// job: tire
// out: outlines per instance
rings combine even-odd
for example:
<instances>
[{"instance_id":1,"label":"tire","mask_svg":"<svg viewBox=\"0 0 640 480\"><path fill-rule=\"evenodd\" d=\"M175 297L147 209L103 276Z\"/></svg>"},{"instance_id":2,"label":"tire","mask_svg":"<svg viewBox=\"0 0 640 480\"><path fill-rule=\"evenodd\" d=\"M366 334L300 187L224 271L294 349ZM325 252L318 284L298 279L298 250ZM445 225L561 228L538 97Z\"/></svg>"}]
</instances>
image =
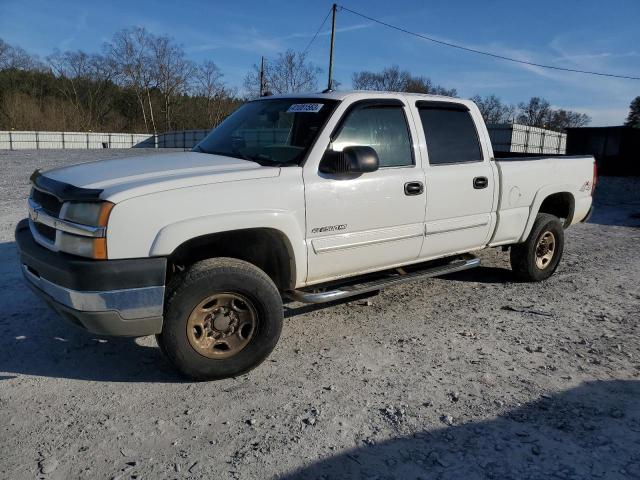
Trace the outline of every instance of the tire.
<instances>
[{"instance_id":1,"label":"tire","mask_svg":"<svg viewBox=\"0 0 640 480\"><path fill-rule=\"evenodd\" d=\"M562 257L564 246L564 230L559 218L549 214L541 213L537 216L531 231L524 243L513 245L510 250L510 261L513 272L521 281L538 282L549 278L555 271Z\"/></svg>"},{"instance_id":2,"label":"tire","mask_svg":"<svg viewBox=\"0 0 640 480\"><path fill-rule=\"evenodd\" d=\"M281 296L275 284L262 270L247 262L231 258L215 258L201 261L193 265L176 281L171 283L166 302L163 330L156 337L161 350L175 367L185 376L198 380L212 380L238 376L247 372L262 363L274 349L280 337L283 320L283 309Z\"/></svg>"}]
</instances>

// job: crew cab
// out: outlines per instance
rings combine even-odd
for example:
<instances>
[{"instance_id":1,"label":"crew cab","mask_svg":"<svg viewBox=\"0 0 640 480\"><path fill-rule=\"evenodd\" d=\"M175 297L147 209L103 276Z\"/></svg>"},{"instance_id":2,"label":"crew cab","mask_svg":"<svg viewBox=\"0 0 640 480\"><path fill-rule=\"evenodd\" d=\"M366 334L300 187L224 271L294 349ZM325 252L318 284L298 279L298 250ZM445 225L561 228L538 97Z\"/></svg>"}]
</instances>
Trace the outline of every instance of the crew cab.
<instances>
[{"instance_id":1,"label":"crew cab","mask_svg":"<svg viewBox=\"0 0 640 480\"><path fill-rule=\"evenodd\" d=\"M245 103L189 152L175 152L88 163L33 173L28 218L17 224L16 237L21 265L27 283L66 319L96 334L138 336L155 334L161 349L182 374L202 380L240 375L262 362L276 346L283 323L283 302L323 303L375 292L398 283L476 267L481 261L471 253L491 246L509 250L513 273L522 280L541 281L553 274L562 256L565 228L587 219L596 181L594 157L494 158L488 133L477 106L469 100L416 94L365 92L330 92L267 97Z\"/></svg>"}]
</instances>

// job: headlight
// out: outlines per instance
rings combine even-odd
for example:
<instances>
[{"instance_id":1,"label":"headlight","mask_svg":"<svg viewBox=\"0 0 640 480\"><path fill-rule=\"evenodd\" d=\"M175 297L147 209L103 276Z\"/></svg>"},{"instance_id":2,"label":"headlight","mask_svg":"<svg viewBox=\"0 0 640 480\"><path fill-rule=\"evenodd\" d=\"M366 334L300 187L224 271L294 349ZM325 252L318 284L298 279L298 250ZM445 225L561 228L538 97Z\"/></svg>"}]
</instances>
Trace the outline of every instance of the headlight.
<instances>
[{"instance_id":1,"label":"headlight","mask_svg":"<svg viewBox=\"0 0 640 480\"><path fill-rule=\"evenodd\" d=\"M66 210L64 213L64 219L73 222L85 225L106 227L107 225L109 215L114 205L112 202L99 202L85 203L71 202L66 205Z\"/></svg>"},{"instance_id":2,"label":"headlight","mask_svg":"<svg viewBox=\"0 0 640 480\"><path fill-rule=\"evenodd\" d=\"M107 227L109 216L114 206L112 202L96 202L88 203L72 202L67 204L63 207L62 216L64 220L73 223L95 227ZM75 233L60 232L59 239L59 249L64 252L85 257L96 259L107 259L106 237L102 236L98 237L92 236L77 235Z\"/></svg>"}]
</instances>

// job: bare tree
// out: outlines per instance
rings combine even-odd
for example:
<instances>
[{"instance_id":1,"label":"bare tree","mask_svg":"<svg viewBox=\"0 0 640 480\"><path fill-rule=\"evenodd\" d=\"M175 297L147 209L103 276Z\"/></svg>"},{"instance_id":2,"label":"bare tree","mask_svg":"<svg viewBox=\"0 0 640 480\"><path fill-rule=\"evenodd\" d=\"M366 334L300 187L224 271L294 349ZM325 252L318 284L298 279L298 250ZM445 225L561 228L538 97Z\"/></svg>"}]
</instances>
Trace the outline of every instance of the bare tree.
<instances>
[{"instance_id":1,"label":"bare tree","mask_svg":"<svg viewBox=\"0 0 640 480\"><path fill-rule=\"evenodd\" d=\"M62 80L60 90L63 95L73 106L78 117L79 127L84 130L88 130L98 126L111 108L111 103L107 93L112 84L112 79L115 73L114 67L109 59L98 54L90 55L81 51L74 51L60 52L56 51L46 58L54 73Z\"/></svg>"},{"instance_id":2,"label":"bare tree","mask_svg":"<svg viewBox=\"0 0 640 480\"><path fill-rule=\"evenodd\" d=\"M156 80L156 85L163 96L164 103L165 125L167 131L171 129L171 121L172 103L178 95L186 93L191 76L195 73L195 67L193 63L185 58L184 51L179 45L175 44L171 38L166 36L151 37L151 50L153 54L153 73Z\"/></svg>"},{"instance_id":3,"label":"bare tree","mask_svg":"<svg viewBox=\"0 0 640 480\"><path fill-rule=\"evenodd\" d=\"M401 71L397 65L386 68L379 72L365 71L355 72L352 77L352 82L354 89L361 90L394 91L399 92L405 91L406 85L412 77L408 71Z\"/></svg>"},{"instance_id":4,"label":"bare tree","mask_svg":"<svg viewBox=\"0 0 640 480\"><path fill-rule=\"evenodd\" d=\"M504 104L496 95L491 95L484 97L477 95L470 99L475 102L479 109L484 119L487 124L492 124L513 123L516 113L516 108L514 105Z\"/></svg>"},{"instance_id":5,"label":"bare tree","mask_svg":"<svg viewBox=\"0 0 640 480\"><path fill-rule=\"evenodd\" d=\"M422 76L413 76L408 70L401 70L396 64L379 72L365 71L355 72L352 77L352 83L354 88L358 90L370 90L404 92L432 94L436 95L457 96L457 91L454 89L448 89L440 85L434 84L429 78Z\"/></svg>"},{"instance_id":6,"label":"bare tree","mask_svg":"<svg viewBox=\"0 0 640 480\"><path fill-rule=\"evenodd\" d=\"M261 94L268 95L273 93L266 84L265 75L261 76L261 68L256 64L254 64L245 76L243 85L246 97L250 99L259 98ZM265 71L268 70L269 66L268 60L265 59L263 65Z\"/></svg>"},{"instance_id":7,"label":"bare tree","mask_svg":"<svg viewBox=\"0 0 640 480\"><path fill-rule=\"evenodd\" d=\"M633 127L636 128L640 128L640 96L637 96L630 104L629 113L625 122L625 126Z\"/></svg>"},{"instance_id":8,"label":"bare tree","mask_svg":"<svg viewBox=\"0 0 640 480\"><path fill-rule=\"evenodd\" d=\"M143 27L132 27L121 30L114 35L110 43L104 44L108 56L115 65L118 73L117 78L120 84L131 89L135 92L141 111L147 133L149 129L145 104L145 99L148 103L149 113L154 132L157 133L150 94L150 90L154 85L153 60L151 54L151 47L152 35Z\"/></svg>"},{"instance_id":9,"label":"bare tree","mask_svg":"<svg viewBox=\"0 0 640 480\"><path fill-rule=\"evenodd\" d=\"M206 109L208 124L212 127L218 125L224 117L228 115L228 99L234 96L234 92L225 85L223 81L223 75L217 65L212 61L209 60L199 65L195 73L195 80L196 86L195 90L196 94L206 99Z\"/></svg>"},{"instance_id":10,"label":"bare tree","mask_svg":"<svg viewBox=\"0 0 640 480\"><path fill-rule=\"evenodd\" d=\"M453 97L457 97L458 96L456 88L448 89L440 85L435 84L428 78L421 76L410 77L405 86L405 91L409 93L420 93Z\"/></svg>"},{"instance_id":11,"label":"bare tree","mask_svg":"<svg viewBox=\"0 0 640 480\"><path fill-rule=\"evenodd\" d=\"M518 111L517 122L529 126L544 128L547 126L548 120L551 113L551 107L549 102L545 99L538 97L533 97L527 102L522 102L518 104Z\"/></svg>"},{"instance_id":12,"label":"bare tree","mask_svg":"<svg viewBox=\"0 0 640 480\"><path fill-rule=\"evenodd\" d=\"M25 50L20 47L13 46L0 39L0 70L9 69L32 70L42 70L44 67L42 63L38 58L28 54Z\"/></svg>"},{"instance_id":13,"label":"bare tree","mask_svg":"<svg viewBox=\"0 0 640 480\"><path fill-rule=\"evenodd\" d=\"M264 77L267 91L277 94L293 93L313 91L317 89L318 77L322 70L307 60L305 53L289 50L279 54L275 60L265 60L264 67ZM260 93L260 69L258 65L253 65L252 69L247 73L244 83L245 90L249 98L257 98Z\"/></svg>"},{"instance_id":14,"label":"bare tree","mask_svg":"<svg viewBox=\"0 0 640 480\"><path fill-rule=\"evenodd\" d=\"M552 109L549 102L545 99L538 97L532 97L527 103L522 102L518 106L517 122L525 125L562 131L568 128L585 126L589 124L591 119L588 115L568 110L561 109L557 110Z\"/></svg>"},{"instance_id":15,"label":"bare tree","mask_svg":"<svg viewBox=\"0 0 640 480\"><path fill-rule=\"evenodd\" d=\"M10 45L0 38L0 69L5 69L10 68L11 60L11 53L12 49L11 45Z\"/></svg>"},{"instance_id":16,"label":"bare tree","mask_svg":"<svg viewBox=\"0 0 640 480\"><path fill-rule=\"evenodd\" d=\"M562 131L568 128L584 127L590 123L591 119L588 115L581 113L568 110L559 109L551 112L547 124L550 129Z\"/></svg>"}]
</instances>

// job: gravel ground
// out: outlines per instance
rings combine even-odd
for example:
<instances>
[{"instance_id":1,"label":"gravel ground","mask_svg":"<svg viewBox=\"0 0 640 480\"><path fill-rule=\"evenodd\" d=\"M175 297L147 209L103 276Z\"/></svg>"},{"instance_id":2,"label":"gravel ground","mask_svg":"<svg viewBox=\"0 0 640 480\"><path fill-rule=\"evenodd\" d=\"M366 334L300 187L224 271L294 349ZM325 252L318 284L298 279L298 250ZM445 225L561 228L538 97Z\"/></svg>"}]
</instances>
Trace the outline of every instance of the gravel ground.
<instances>
[{"instance_id":1,"label":"gravel ground","mask_svg":"<svg viewBox=\"0 0 640 480\"><path fill-rule=\"evenodd\" d=\"M249 374L235 379L204 383L184 382L163 359L152 338L126 339L96 337L61 321L22 284L15 259L13 225L24 216L29 176L33 169L128 154L132 151L45 151L41 152L1 152L0 233L0 478L235 478L384 479L479 478L640 479L640 359L639 322L640 288L640 179L602 178L597 193L597 209L590 222L568 229L565 255L555 276L541 284L516 283L510 274L507 254L494 249L481 253L483 268L389 289L378 296L321 310L295 308L289 311L280 343L268 361Z\"/></svg>"}]
</instances>

